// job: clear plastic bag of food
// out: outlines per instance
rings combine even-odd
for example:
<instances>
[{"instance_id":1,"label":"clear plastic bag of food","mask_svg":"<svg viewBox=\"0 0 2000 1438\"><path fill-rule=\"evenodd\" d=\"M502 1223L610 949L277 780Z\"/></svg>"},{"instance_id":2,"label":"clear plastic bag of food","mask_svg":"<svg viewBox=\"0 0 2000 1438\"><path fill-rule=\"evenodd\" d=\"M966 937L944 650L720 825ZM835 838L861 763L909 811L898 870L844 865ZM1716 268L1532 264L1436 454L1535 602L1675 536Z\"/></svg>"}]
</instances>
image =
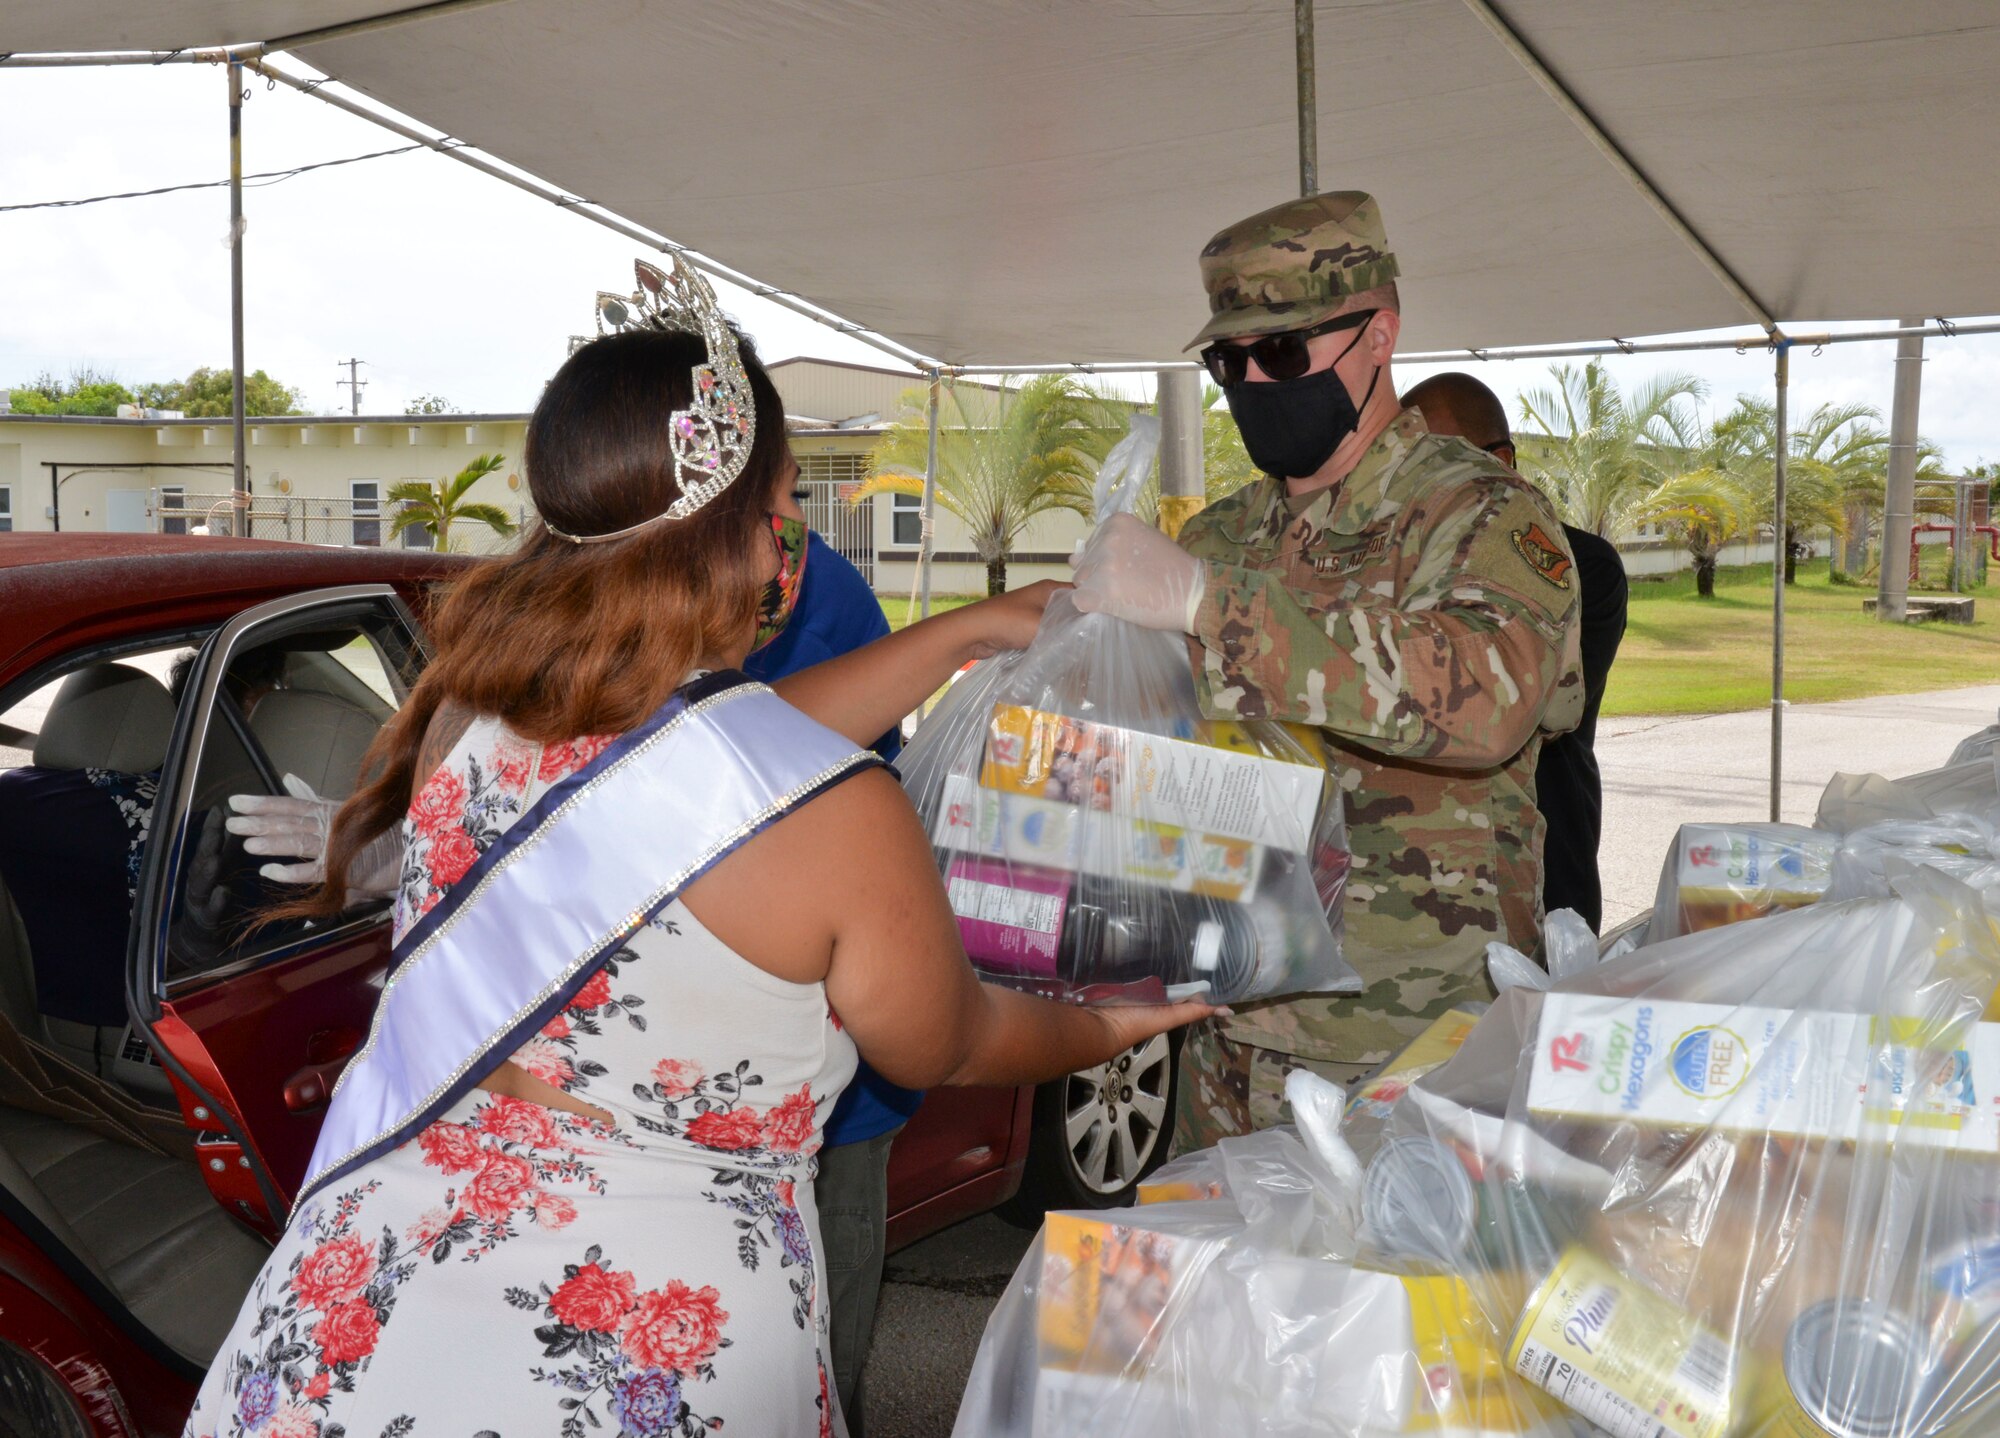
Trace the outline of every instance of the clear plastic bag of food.
<instances>
[{"instance_id":1,"label":"clear plastic bag of food","mask_svg":"<svg viewBox=\"0 0 2000 1438\"><path fill-rule=\"evenodd\" d=\"M1223 1003L1283 994L1354 991L1361 982L1339 953L1340 914L1349 860L1340 797L1314 730L1279 725L1205 720L1199 711L1185 639L1099 614L1079 614L1065 591L1052 600L1029 649L984 662L962 675L917 730L899 762L906 789L929 830L968 956L983 975L1033 991L1082 1002L1148 1002L1201 995ZM1157 422L1140 416L1100 472L1099 516L1128 507L1150 463Z\"/></svg>"},{"instance_id":2,"label":"clear plastic bag of food","mask_svg":"<svg viewBox=\"0 0 2000 1438\"><path fill-rule=\"evenodd\" d=\"M1993 911L2000 914L2000 831L1985 818L1971 814L1946 814L1925 819L1887 820L1862 827L1842 837L1836 850L1826 900L1832 902L1861 897L1889 898L1895 878L1917 867L1934 867L1979 892Z\"/></svg>"},{"instance_id":3,"label":"clear plastic bag of food","mask_svg":"<svg viewBox=\"0 0 2000 1438\"><path fill-rule=\"evenodd\" d=\"M1837 835L1798 825L1762 823L1694 823L1681 826L1666 856L1645 941L1647 945L1820 901L1827 890Z\"/></svg>"},{"instance_id":4,"label":"clear plastic bag of food","mask_svg":"<svg viewBox=\"0 0 2000 1438\"><path fill-rule=\"evenodd\" d=\"M1539 989L1512 988L1388 1102L1382 1119L1348 1104L1343 1145L1365 1154L1362 1173L1342 1178L1312 1144L1261 1133L1179 1161L1180 1175L1209 1197L1108 1214L1055 1216L988 1330L957 1432L1188 1434L1588 1434L1624 1438L1990 1438L2000 1427L2000 1025L1992 1021L2000 941L1977 895L1931 866L1898 876L1891 898L1830 902L1652 945ZM1256 1220L1286 1207L1360 1214L1351 1245L1327 1241L1327 1225ZM992 1421L1001 1397L1023 1426Z\"/></svg>"}]
</instances>

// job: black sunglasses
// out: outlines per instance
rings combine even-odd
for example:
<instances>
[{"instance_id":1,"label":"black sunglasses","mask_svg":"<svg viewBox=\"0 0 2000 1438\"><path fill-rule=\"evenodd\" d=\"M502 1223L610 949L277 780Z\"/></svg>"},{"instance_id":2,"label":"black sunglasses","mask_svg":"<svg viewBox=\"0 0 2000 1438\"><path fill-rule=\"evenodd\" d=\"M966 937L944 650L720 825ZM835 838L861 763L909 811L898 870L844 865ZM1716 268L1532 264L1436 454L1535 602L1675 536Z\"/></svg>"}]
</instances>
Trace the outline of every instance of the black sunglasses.
<instances>
[{"instance_id":1,"label":"black sunglasses","mask_svg":"<svg viewBox=\"0 0 2000 1438\"><path fill-rule=\"evenodd\" d=\"M1313 337L1363 326L1379 311L1367 310L1343 315L1314 327L1264 336L1247 345L1219 342L1205 347L1200 355L1214 382L1226 389L1244 383L1249 358L1255 358L1259 368L1271 381L1288 381L1306 374L1311 362L1307 340Z\"/></svg>"}]
</instances>

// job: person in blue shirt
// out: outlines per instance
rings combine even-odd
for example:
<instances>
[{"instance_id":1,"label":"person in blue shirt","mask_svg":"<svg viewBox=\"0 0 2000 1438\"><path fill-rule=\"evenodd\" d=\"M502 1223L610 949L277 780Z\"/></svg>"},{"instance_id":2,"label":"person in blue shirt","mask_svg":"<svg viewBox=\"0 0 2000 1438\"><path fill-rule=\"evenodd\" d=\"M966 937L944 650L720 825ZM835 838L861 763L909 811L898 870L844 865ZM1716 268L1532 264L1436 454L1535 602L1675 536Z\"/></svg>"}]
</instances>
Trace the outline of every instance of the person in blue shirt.
<instances>
[{"instance_id":1,"label":"person in blue shirt","mask_svg":"<svg viewBox=\"0 0 2000 1438\"><path fill-rule=\"evenodd\" d=\"M827 1121L814 1192L822 1226L833 1376L852 1438L862 1438L861 1379L870 1344L885 1255L888 1160L893 1139L920 1104L923 1094L890 1084L863 1062ZM890 633L890 626L868 582L854 565L815 532L810 531L801 589L788 622L773 641L750 655L742 667L753 678L769 682L861 647ZM892 763L900 750L900 735L892 730L871 747Z\"/></svg>"}]
</instances>

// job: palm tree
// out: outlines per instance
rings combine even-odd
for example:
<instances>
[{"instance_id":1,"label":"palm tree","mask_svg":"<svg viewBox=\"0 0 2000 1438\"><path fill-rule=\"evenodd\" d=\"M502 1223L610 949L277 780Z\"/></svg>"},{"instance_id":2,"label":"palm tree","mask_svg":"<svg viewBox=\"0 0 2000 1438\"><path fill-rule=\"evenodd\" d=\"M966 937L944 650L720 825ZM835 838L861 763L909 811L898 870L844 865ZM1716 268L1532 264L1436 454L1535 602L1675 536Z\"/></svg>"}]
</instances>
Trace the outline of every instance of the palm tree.
<instances>
[{"instance_id":1,"label":"palm tree","mask_svg":"<svg viewBox=\"0 0 2000 1438\"><path fill-rule=\"evenodd\" d=\"M1640 522L1665 522L1691 555L1698 597L1714 599L1718 557L1724 546L1755 533L1758 521L1758 499L1737 469L1741 436L1719 423L1682 473L1667 478L1631 512Z\"/></svg>"},{"instance_id":2,"label":"palm tree","mask_svg":"<svg viewBox=\"0 0 2000 1438\"><path fill-rule=\"evenodd\" d=\"M1610 539L1629 527L1634 511L1664 480L1684 469L1686 456L1699 445L1697 421L1688 402L1705 397L1704 382L1688 372L1654 375L1627 397L1596 359L1581 368L1565 364L1550 366L1555 385L1521 395L1522 415L1533 437L1547 442L1520 450L1524 473L1547 493L1564 521Z\"/></svg>"},{"instance_id":3,"label":"palm tree","mask_svg":"<svg viewBox=\"0 0 2000 1438\"><path fill-rule=\"evenodd\" d=\"M503 538L512 536L518 527L500 506L482 502L465 502L464 497L477 480L500 469L504 456L497 454L477 457L449 481L409 480L389 487L388 498L401 506L390 522L390 538L394 538L415 524L430 530L435 548L441 552L451 549L450 529L457 520L486 525Z\"/></svg>"},{"instance_id":4,"label":"palm tree","mask_svg":"<svg viewBox=\"0 0 2000 1438\"><path fill-rule=\"evenodd\" d=\"M1865 526L1867 512L1881 506L1888 454L1888 437L1877 427L1879 412L1861 404L1820 404L1788 433L1787 498L1784 543L1785 582L1795 583L1797 558L1809 548L1809 536L1822 531L1839 537L1848 533L1857 507ZM1773 522L1775 505L1775 404L1761 397L1744 395L1718 425L1737 435L1741 474L1757 495L1759 521L1768 528Z\"/></svg>"},{"instance_id":5,"label":"palm tree","mask_svg":"<svg viewBox=\"0 0 2000 1438\"><path fill-rule=\"evenodd\" d=\"M942 385L937 442L936 501L966 525L975 551L986 566L989 596L1006 591L1006 567L1020 533L1036 516L1062 508L1088 515L1097 465L1127 427L1131 404L1096 390L1067 375L1034 376L1016 388L1003 381L997 389ZM906 391L899 414L869 458L870 477L853 493L851 504L884 493L923 494L928 434L925 389Z\"/></svg>"}]
</instances>

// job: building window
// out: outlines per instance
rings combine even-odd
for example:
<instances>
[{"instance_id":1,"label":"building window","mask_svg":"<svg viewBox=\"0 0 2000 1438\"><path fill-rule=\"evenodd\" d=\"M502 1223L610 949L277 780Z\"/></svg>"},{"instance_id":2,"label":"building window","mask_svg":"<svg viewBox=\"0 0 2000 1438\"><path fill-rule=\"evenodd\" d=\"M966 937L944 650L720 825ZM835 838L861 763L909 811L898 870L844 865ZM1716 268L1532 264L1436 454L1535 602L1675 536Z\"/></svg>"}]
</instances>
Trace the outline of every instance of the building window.
<instances>
[{"instance_id":1,"label":"building window","mask_svg":"<svg viewBox=\"0 0 2000 1438\"><path fill-rule=\"evenodd\" d=\"M892 542L899 546L918 546L921 541L921 497L914 495L897 493L892 495Z\"/></svg>"},{"instance_id":2,"label":"building window","mask_svg":"<svg viewBox=\"0 0 2000 1438\"><path fill-rule=\"evenodd\" d=\"M161 486L158 491L159 533L171 535L186 535L187 528L185 486Z\"/></svg>"},{"instance_id":3,"label":"building window","mask_svg":"<svg viewBox=\"0 0 2000 1438\"><path fill-rule=\"evenodd\" d=\"M381 543L380 482L376 480L354 480L350 482L351 498L352 532L351 545L365 547L379 547Z\"/></svg>"},{"instance_id":4,"label":"building window","mask_svg":"<svg viewBox=\"0 0 2000 1438\"><path fill-rule=\"evenodd\" d=\"M13 528L13 520L11 504L11 486L5 485L0 485L0 532L11 532Z\"/></svg>"}]
</instances>

